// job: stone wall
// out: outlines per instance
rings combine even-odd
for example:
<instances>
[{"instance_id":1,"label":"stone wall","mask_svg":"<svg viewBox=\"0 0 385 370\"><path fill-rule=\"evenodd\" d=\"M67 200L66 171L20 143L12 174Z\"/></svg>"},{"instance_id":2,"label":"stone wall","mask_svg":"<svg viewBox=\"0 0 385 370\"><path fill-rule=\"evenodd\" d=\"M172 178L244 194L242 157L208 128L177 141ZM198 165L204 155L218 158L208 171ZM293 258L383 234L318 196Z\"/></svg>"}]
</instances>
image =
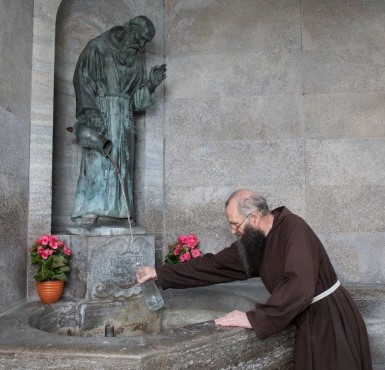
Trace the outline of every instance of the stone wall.
<instances>
[{"instance_id":1,"label":"stone wall","mask_svg":"<svg viewBox=\"0 0 385 370\"><path fill-rule=\"evenodd\" d=\"M157 103L139 118L136 191L139 221L157 238L157 264L161 262L166 243L180 233L195 232L201 240L203 250L215 252L228 245L232 239L224 219L223 202L235 188L252 187L265 194L272 207L284 204L307 219L323 241L343 281L349 283L385 283L384 169L385 55L385 8L382 1L302 0L204 0L123 0L105 1L39 0L32 1L6 0L0 4L2 25L0 65L1 179L1 284L0 312L25 298L25 272L29 262L26 252L28 227L28 243L43 232L51 232L53 206L68 212L58 193L72 189L59 184L62 177L74 181L77 156L71 141L58 142L57 137L70 138L59 129L54 141L54 123L60 116L62 128L71 123L74 98L71 83L75 57L88 37L125 19L125 15L144 14L153 19L157 29L157 36L147 49L147 65L160 64L165 56L169 74L163 89L157 91ZM55 149L68 151L62 165L69 171L52 175L52 156ZM75 20L84 24L86 33L75 40L66 38ZM76 11L67 14L72 5ZM94 13L87 14L92 4ZM68 15L72 23L64 22ZM58 223L62 215L56 214Z\"/></svg>"},{"instance_id":2,"label":"stone wall","mask_svg":"<svg viewBox=\"0 0 385 370\"><path fill-rule=\"evenodd\" d=\"M5 310L19 303L25 299L26 289L26 275L27 257L26 253L28 218L28 168L29 146L29 131L31 88L32 30L33 0L4 0L0 6L0 22L1 26L0 39L0 125L1 129L0 142L0 241L0 312Z\"/></svg>"},{"instance_id":3,"label":"stone wall","mask_svg":"<svg viewBox=\"0 0 385 370\"><path fill-rule=\"evenodd\" d=\"M342 280L348 283L385 283L385 214L383 205L385 200L385 7L383 1L301 0L218 0L206 1L184 0L165 0L165 43L169 77L166 84L165 153L165 230L170 240L180 233L195 232L202 241L202 250L216 252L232 241L224 216L224 200L234 189L250 186L265 195L271 207L282 205L303 216L321 237Z\"/></svg>"}]
</instances>

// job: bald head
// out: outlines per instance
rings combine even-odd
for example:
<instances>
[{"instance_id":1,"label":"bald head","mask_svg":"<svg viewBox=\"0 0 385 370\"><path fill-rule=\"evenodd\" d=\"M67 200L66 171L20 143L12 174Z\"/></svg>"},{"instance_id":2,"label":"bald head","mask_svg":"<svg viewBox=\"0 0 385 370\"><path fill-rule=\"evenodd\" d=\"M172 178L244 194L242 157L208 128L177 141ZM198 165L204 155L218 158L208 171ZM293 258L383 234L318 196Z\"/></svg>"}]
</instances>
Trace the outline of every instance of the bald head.
<instances>
[{"instance_id":1,"label":"bald head","mask_svg":"<svg viewBox=\"0 0 385 370\"><path fill-rule=\"evenodd\" d=\"M245 217L251 213L256 212L260 212L263 216L270 212L268 206L266 199L262 196L249 189L239 189L231 194L227 200L225 204L225 208L230 207L235 207L239 213Z\"/></svg>"},{"instance_id":2,"label":"bald head","mask_svg":"<svg viewBox=\"0 0 385 370\"><path fill-rule=\"evenodd\" d=\"M155 36L155 29L154 25L151 20L148 17L141 15L133 18L124 24L124 26L127 30L131 28L138 28L143 30L146 29L150 40L151 39Z\"/></svg>"}]
</instances>

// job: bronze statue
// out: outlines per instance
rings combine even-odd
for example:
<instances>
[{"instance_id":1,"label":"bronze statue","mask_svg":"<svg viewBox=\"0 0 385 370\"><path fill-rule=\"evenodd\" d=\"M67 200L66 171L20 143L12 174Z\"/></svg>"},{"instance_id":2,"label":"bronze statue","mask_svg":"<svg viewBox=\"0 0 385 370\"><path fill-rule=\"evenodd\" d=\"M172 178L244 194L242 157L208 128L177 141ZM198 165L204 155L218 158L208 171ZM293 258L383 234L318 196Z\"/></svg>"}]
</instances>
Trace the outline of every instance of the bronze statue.
<instances>
[{"instance_id":1,"label":"bronze statue","mask_svg":"<svg viewBox=\"0 0 385 370\"><path fill-rule=\"evenodd\" d=\"M148 79L144 64L138 52L156 35L153 23L146 16L137 16L121 26L113 27L88 43L82 52L77 63L73 80L76 96L76 114L77 120L74 130L78 142L83 148L80 173L71 217L73 221L79 224L90 224L96 222L98 218L127 219L135 220L133 197L133 174L135 133L133 111L143 111L155 102L151 95L160 83L166 78L166 64L152 67ZM116 169L120 172L122 181L120 182Z\"/></svg>"}]
</instances>

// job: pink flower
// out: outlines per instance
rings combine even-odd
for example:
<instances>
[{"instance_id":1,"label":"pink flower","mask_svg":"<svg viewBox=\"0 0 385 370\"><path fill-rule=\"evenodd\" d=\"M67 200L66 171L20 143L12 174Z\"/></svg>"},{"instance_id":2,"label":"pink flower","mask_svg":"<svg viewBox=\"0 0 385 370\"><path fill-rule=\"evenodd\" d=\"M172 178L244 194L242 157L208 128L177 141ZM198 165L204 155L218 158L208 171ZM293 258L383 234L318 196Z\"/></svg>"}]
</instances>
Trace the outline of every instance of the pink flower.
<instances>
[{"instance_id":1,"label":"pink flower","mask_svg":"<svg viewBox=\"0 0 385 370\"><path fill-rule=\"evenodd\" d=\"M63 253L66 255L70 256L72 253L71 249L69 249L65 244L63 248Z\"/></svg>"},{"instance_id":2,"label":"pink flower","mask_svg":"<svg viewBox=\"0 0 385 370\"><path fill-rule=\"evenodd\" d=\"M182 235L178 236L177 241L171 244L168 244L168 251L165 257L164 261L166 265L169 264L179 263L187 261L193 258L196 258L202 255L201 251L199 249L199 241L196 235L192 234L188 234L186 235Z\"/></svg>"},{"instance_id":3,"label":"pink flower","mask_svg":"<svg viewBox=\"0 0 385 370\"><path fill-rule=\"evenodd\" d=\"M198 238L193 234L189 234L191 235L182 235L178 237L178 241L184 245L186 245L191 248L195 248L196 247L198 243Z\"/></svg>"},{"instance_id":4,"label":"pink flower","mask_svg":"<svg viewBox=\"0 0 385 370\"><path fill-rule=\"evenodd\" d=\"M38 241L41 244L45 246L48 245L49 241L50 241L50 237L47 235L45 234L39 238Z\"/></svg>"},{"instance_id":5,"label":"pink flower","mask_svg":"<svg viewBox=\"0 0 385 370\"><path fill-rule=\"evenodd\" d=\"M176 248L175 248L173 252L174 256L178 256L182 249L182 245L178 244Z\"/></svg>"},{"instance_id":6,"label":"pink flower","mask_svg":"<svg viewBox=\"0 0 385 370\"><path fill-rule=\"evenodd\" d=\"M181 244L186 245L188 241L188 236L186 235L180 235L178 238L178 240Z\"/></svg>"},{"instance_id":7,"label":"pink flower","mask_svg":"<svg viewBox=\"0 0 385 370\"><path fill-rule=\"evenodd\" d=\"M49 250L47 249L43 251L41 255L41 256L43 259L47 259L49 255Z\"/></svg>"},{"instance_id":8,"label":"pink flower","mask_svg":"<svg viewBox=\"0 0 385 370\"><path fill-rule=\"evenodd\" d=\"M67 279L66 275L69 270L69 259L72 253L72 250L56 236L52 236L45 234L35 240L30 251L31 259L33 264L39 265L37 273L34 277L36 281L45 281L52 278L51 277L60 275L63 280Z\"/></svg>"},{"instance_id":9,"label":"pink flower","mask_svg":"<svg viewBox=\"0 0 385 370\"><path fill-rule=\"evenodd\" d=\"M186 244L191 248L195 248L196 247L198 243L198 238L194 235L192 234L187 236L187 240Z\"/></svg>"},{"instance_id":10,"label":"pink flower","mask_svg":"<svg viewBox=\"0 0 385 370\"><path fill-rule=\"evenodd\" d=\"M183 262L189 260L190 260L191 257L189 253L187 252L185 253L183 253L180 257L180 261Z\"/></svg>"},{"instance_id":11,"label":"pink flower","mask_svg":"<svg viewBox=\"0 0 385 370\"><path fill-rule=\"evenodd\" d=\"M201 256L201 253L199 249L193 249L191 252L193 258L197 258L197 257Z\"/></svg>"},{"instance_id":12,"label":"pink flower","mask_svg":"<svg viewBox=\"0 0 385 370\"><path fill-rule=\"evenodd\" d=\"M51 248L56 249L59 247L59 243L60 243L59 239L55 236L51 236L49 239L49 244Z\"/></svg>"}]
</instances>

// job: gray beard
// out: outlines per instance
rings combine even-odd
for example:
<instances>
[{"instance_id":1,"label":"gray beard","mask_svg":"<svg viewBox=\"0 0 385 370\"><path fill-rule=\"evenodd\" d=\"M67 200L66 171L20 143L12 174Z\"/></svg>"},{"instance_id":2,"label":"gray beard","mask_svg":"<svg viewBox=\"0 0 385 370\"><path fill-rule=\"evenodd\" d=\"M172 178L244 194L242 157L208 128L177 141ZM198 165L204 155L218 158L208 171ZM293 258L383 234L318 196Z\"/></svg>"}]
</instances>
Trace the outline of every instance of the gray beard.
<instances>
[{"instance_id":1,"label":"gray beard","mask_svg":"<svg viewBox=\"0 0 385 370\"><path fill-rule=\"evenodd\" d=\"M253 277L259 276L260 266L262 261L265 248L265 242L266 238L263 233L259 230L253 228L249 225L245 225L244 232L240 239L238 239L237 243L236 241L239 255L246 272L248 278Z\"/></svg>"},{"instance_id":2,"label":"gray beard","mask_svg":"<svg viewBox=\"0 0 385 370\"><path fill-rule=\"evenodd\" d=\"M128 65L126 66L131 67L133 63L137 53L133 53L132 50L134 50L126 47L123 47L119 52L119 64L124 65Z\"/></svg>"}]
</instances>

